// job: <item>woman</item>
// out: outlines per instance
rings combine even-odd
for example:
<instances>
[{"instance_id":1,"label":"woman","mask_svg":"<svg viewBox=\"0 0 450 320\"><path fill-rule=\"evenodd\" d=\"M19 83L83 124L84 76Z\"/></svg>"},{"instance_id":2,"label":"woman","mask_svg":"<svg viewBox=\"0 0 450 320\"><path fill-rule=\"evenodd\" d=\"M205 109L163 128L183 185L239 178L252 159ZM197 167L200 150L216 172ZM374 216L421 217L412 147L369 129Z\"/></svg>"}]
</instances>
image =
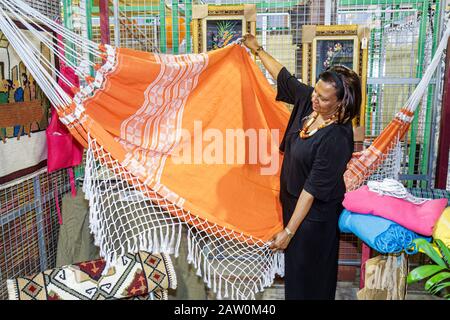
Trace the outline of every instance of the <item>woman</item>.
<instances>
[{"instance_id":1,"label":"woman","mask_svg":"<svg viewBox=\"0 0 450 320\"><path fill-rule=\"evenodd\" d=\"M285 250L285 299L334 299L337 280L339 238L338 220L345 191L343 176L347 163L353 154L353 133L351 120L358 114L361 101L361 85L359 77L354 71L342 66L335 66L321 74L314 88L301 83L261 47L253 35L247 34L243 40L244 45L258 55L266 68L277 82L277 100L283 101L294 106L280 149L284 156L280 179L280 198L283 210L284 229L274 237L271 246L272 250Z\"/></svg>"}]
</instances>

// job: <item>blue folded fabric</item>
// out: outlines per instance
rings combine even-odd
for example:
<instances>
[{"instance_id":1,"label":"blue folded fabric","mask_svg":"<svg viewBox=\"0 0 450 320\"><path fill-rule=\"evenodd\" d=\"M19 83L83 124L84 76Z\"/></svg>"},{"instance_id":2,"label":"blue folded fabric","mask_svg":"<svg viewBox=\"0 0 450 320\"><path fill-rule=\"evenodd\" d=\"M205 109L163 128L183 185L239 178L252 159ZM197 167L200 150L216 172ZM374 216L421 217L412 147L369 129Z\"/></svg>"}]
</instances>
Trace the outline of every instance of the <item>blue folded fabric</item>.
<instances>
[{"instance_id":1,"label":"blue folded fabric","mask_svg":"<svg viewBox=\"0 0 450 320\"><path fill-rule=\"evenodd\" d=\"M358 214L344 209L341 214L339 220L339 227L342 233L353 233L370 247L375 250L381 253L399 253L404 250L408 254L415 254L418 250L413 242L413 240L419 237L431 242L431 237L423 237L414 232L409 230L390 220L377 216L366 214Z\"/></svg>"}]
</instances>

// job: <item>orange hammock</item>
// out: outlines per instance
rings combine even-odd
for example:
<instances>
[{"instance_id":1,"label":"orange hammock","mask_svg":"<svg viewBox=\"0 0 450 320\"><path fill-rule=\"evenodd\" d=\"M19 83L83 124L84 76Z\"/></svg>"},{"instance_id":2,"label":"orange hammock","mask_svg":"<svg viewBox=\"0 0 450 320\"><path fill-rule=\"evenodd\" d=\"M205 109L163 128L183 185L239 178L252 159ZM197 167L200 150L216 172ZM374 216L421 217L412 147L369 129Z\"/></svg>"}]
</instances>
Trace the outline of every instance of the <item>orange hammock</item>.
<instances>
[{"instance_id":1,"label":"orange hammock","mask_svg":"<svg viewBox=\"0 0 450 320\"><path fill-rule=\"evenodd\" d=\"M281 156L278 151L278 144L289 118L289 112L284 104L275 101L275 93L245 49L236 44L226 48L199 55L159 55L126 49L117 49L115 55L112 51L109 57L116 62L110 70L104 70L102 89L97 91L78 108L75 103L59 114L63 122L69 122L73 112L82 120L73 122L69 127L72 134L87 147L87 132L130 173L162 197L209 222L261 240L268 240L282 229L281 209L278 199ZM251 132L263 137L256 142L260 150L252 150L250 139L251 134L247 134L245 162L236 164L241 151L227 144L227 132L237 138L233 141L237 146L239 133ZM207 164L208 149L212 152L212 164ZM190 136L180 136L180 130L185 130ZM184 152L173 152L181 146ZM191 156L186 157L186 150L191 151ZM184 157L186 163L180 163L180 157ZM251 155L256 161L251 164ZM224 151L222 156L215 154Z\"/></svg>"}]
</instances>

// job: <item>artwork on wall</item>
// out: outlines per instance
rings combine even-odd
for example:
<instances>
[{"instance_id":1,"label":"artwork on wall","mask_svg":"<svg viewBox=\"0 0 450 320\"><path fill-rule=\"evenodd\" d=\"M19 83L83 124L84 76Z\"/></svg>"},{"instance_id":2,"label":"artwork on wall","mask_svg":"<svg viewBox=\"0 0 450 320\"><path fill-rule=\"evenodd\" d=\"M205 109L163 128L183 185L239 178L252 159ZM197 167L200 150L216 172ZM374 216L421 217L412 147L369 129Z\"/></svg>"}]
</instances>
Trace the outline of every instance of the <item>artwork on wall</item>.
<instances>
[{"instance_id":1,"label":"artwork on wall","mask_svg":"<svg viewBox=\"0 0 450 320\"><path fill-rule=\"evenodd\" d=\"M317 80L318 76L328 68L337 65L343 65L353 70L358 73L358 60L359 56L358 47L359 42L357 36L333 36L331 37L316 37L313 42L312 53L313 60L312 79L314 84Z\"/></svg>"},{"instance_id":2,"label":"artwork on wall","mask_svg":"<svg viewBox=\"0 0 450 320\"><path fill-rule=\"evenodd\" d=\"M218 16L219 17L207 18L203 20L203 34L205 35L203 38L203 47L206 48L206 51L209 51L221 48L233 42L242 37L245 32L245 19L238 16L234 17Z\"/></svg>"},{"instance_id":3,"label":"artwork on wall","mask_svg":"<svg viewBox=\"0 0 450 320\"><path fill-rule=\"evenodd\" d=\"M256 6L253 4L247 4L243 5L197 5L193 6L192 22L193 44L193 49L194 53L199 53L219 49L237 40L247 33L256 34Z\"/></svg>"},{"instance_id":4,"label":"artwork on wall","mask_svg":"<svg viewBox=\"0 0 450 320\"><path fill-rule=\"evenodd\" d=\"M3 87L0 91L0 145L8 151L9 157L0 160L0 182L4 183L14 180L41 168L46 165L46 145L45 130L48 126L49 119L48 112L50 105L49 101L45 96L29 72L24 62L11 46L5 44L2 48L7 48L7 54L1 55L0 70L4 76ZM42 44L39 37L34 37L29 30L22 30L23 36L28 38L36 50L40 50L50 63L54 61L54 57L50 50ZM26 156L27 161L19 162L15 161ZM43 32L42 37L50 38L47 32ZM0 46L2 40L0 35Z\"/></svg>"}]
</instances>

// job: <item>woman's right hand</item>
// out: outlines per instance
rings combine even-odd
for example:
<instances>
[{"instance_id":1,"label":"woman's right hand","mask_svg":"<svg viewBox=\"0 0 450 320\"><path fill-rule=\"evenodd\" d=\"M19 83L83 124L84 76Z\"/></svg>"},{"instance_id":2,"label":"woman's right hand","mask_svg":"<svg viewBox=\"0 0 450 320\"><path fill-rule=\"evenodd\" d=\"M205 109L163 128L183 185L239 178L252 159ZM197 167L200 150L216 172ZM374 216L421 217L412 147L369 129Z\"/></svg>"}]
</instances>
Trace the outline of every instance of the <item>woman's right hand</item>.
<instances>
[{"instance_id":1,"label":"woman's right hand","mask_svg":"<svg viewBox=\"0 0 450 320\"><path fill-rule=\"evenodd\" d=\"M243 36L243 38L242 43L248 48L254 52L260 47L260 46L255 36L249 33Z\"/></svg>"}]
</instances>

